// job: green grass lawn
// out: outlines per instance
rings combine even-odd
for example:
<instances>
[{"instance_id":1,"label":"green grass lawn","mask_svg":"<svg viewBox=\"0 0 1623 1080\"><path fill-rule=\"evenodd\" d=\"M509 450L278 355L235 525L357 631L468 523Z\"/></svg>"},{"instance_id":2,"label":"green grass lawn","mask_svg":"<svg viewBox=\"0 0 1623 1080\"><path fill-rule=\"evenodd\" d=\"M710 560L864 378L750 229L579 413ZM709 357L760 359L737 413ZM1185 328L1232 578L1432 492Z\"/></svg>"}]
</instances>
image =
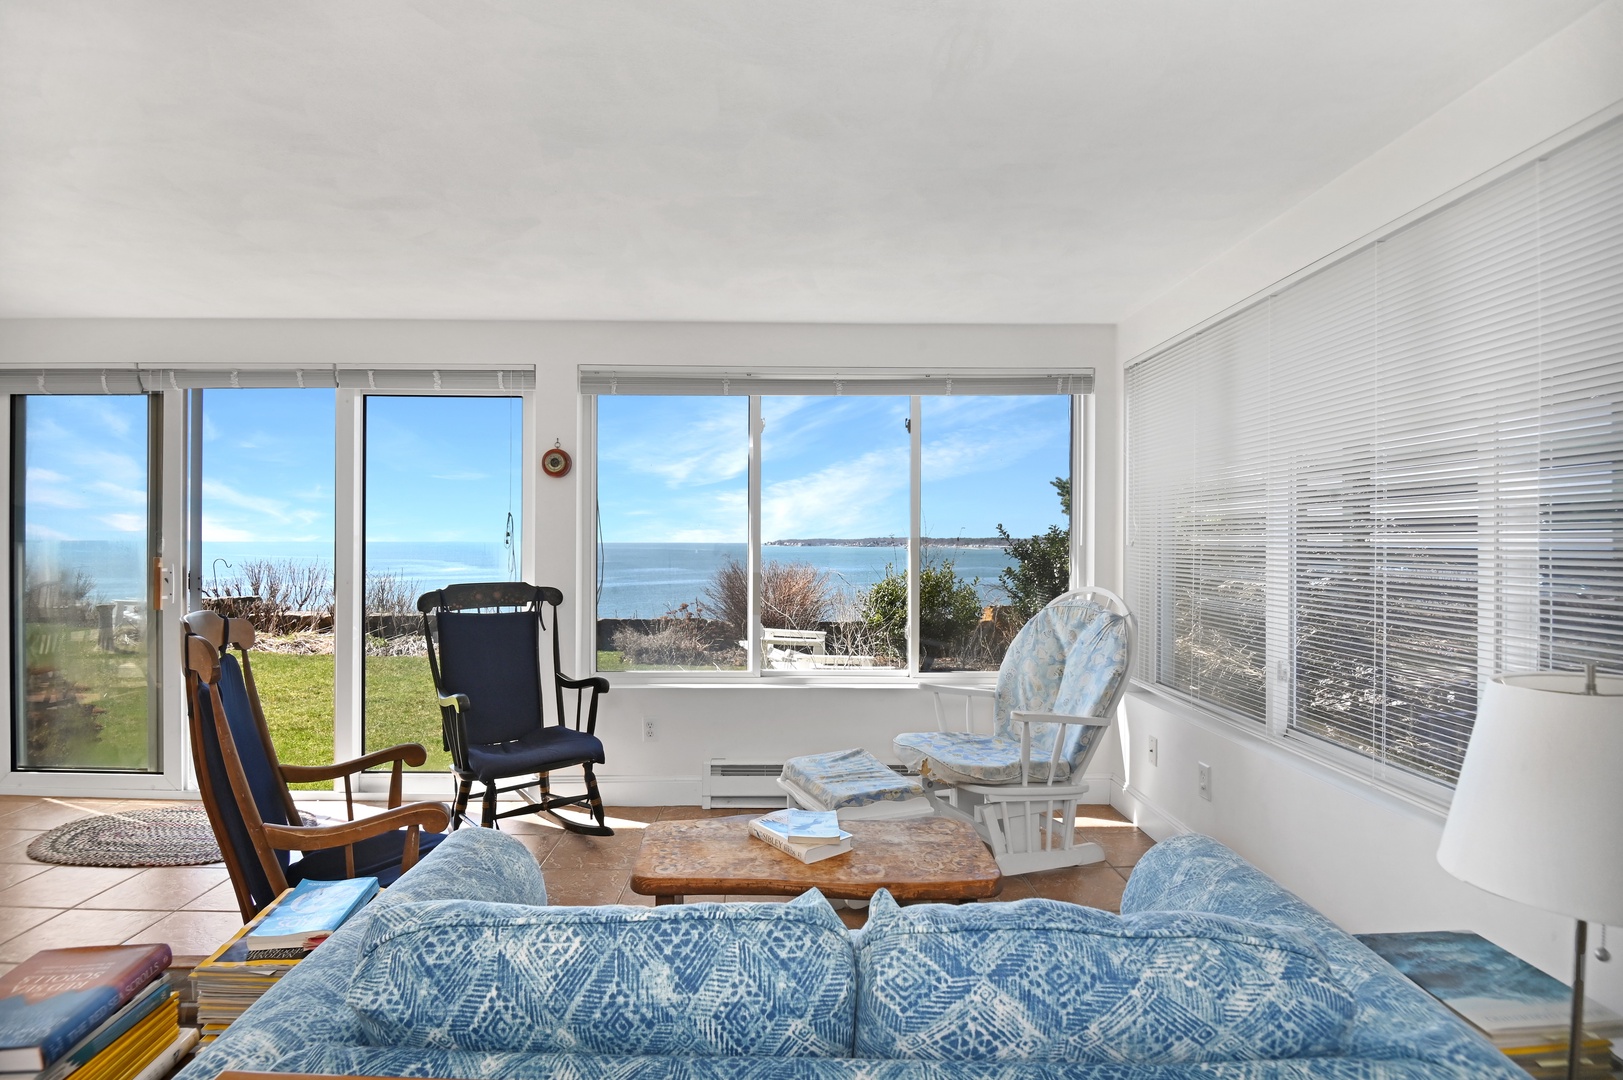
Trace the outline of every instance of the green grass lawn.
<instances>
[{"instance_id":1,"label":"green grass lawn","mask_svg":"<svg viewBox=\"0 0 1623 1080\"><path fill-rule=\"evenodd\" d=\"M252 664L261 701L279 758L287 764L313 765L333 761L334 658L330 655L263 654L255 654ZM422 771L447 771L450 757L441 747L440 718L426 657L366 657L365 662L366 748L380 748L404 742L418 742L428 750L428 760ZM293 786L314 789L331 788L328 783Z\"/></svg>"},{"instance_id":2,"label":"green grass lawn","mask_svg":"<svg viewBox=\"0 0 1623 1080\"><path fill-rule=\"evenodd\" d=\"M37 623L28 626L28 698L26 731L42 734L44 742L29 754L30 765L54 768L141 770L150 769L149 702L146 652L105 652L96 647L97 629Z\"/></svg>"}]
</instances>

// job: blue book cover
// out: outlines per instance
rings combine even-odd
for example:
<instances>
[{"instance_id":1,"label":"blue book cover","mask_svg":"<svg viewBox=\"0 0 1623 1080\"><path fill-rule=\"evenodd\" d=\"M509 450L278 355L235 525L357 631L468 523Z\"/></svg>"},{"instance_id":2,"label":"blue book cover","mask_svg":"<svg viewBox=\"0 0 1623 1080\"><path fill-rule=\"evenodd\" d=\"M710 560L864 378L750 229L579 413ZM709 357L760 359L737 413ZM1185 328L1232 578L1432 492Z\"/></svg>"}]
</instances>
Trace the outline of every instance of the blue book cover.
<instances>
[{"instance_id":1,"label":"blue book cover","mask_svg":"<svg viewBox=\"0 0 1623 1080\"><path fill-rule=\"evenodd\" d=\"M287 950L305 950L312 948L342 924L380 890L377 877L331 880L305 879L289 894L285 894L259 924L250 931L245 940L249 958L257 959L260 953Z\"/></svg>"},{"instance_id":2,"label":"blue book cover","mask_svg":"<svg viewBox=\"0 0 1623 1080\"><path fill-rule=\"evenodd\" d=\"M100 946L42 950L0 978L0 1072L39 1071L54 1062L167 969L172 953L166 944L147 945Z\"/></svg>"},{"instance_id":3,"label":"blue book cover","mask_svg":"<svg viewBox=\"0 0 1623 1080\"><path fill-rule=\"evenodd\" d=\"M756 820L764 827L794 843L811 844L831 843L850 838L851 834L839 828L836 811L812 811L792 808L772 812Z\"/></svg>"},{"instance_id":4,"label":"blue book cover","mask_svg":"<svg viewBox=\"0 0 1623 1080\"><path fill-rule=\"evenodd\" d=\"M45 1070L37 1074L36 1080L60 1080L96 1056L162 1005L174 992L166 979L157 979L147 989L113 1015Z\"/></svg>"},{"instance_id":5,"label":"blue book cover","mask_svg":"<svg viewBox=\"0 0 1623 1080\"><path fill-rule=\"evenodd\" d=\"M1360 935L1358 939L1411 980L1497 1041L1510 1037L1536 1036L1545 1033L1565 1040L1570 1020L1572 993L1567 985L1474 933L1449 931ZM1585 1001L1585 1031L1592 1037L1616 1037L1623 1034L1623 1018L1601 1005Z\"/></svg>"}]
</instances>

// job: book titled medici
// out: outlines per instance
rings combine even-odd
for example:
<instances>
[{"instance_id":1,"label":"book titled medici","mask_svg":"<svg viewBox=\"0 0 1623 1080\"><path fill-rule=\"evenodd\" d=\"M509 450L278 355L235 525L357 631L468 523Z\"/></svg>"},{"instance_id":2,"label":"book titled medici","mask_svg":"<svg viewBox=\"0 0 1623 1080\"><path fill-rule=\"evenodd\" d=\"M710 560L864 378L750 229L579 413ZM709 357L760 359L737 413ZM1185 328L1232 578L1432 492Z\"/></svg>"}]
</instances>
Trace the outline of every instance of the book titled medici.
<instances>
[{"instance_id":1,"label":"book titled medici","mask_svg":"<svg viewBox=\"0 0 1623 1080\"><path fill-rule=\"evenodd\" d=\"M43 950L0 977L0 1072L43 1070L167 969L173 956L167 944L98 946Z\"/></svg>"}]
</instances>

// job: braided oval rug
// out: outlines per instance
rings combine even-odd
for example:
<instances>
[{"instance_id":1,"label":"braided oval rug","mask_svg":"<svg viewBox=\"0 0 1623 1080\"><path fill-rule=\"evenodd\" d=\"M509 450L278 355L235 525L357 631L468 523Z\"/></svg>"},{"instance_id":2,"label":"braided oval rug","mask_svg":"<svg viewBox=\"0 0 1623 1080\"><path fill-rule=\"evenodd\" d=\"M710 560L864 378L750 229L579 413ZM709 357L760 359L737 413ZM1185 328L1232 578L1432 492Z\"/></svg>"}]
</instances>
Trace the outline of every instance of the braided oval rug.
<instances>
[{"instance_id":1,"label":"braided oval rug","mask_svg":"<svg viewBox=\"0 0 1623 1080\"><path fill-rule=\"evenodd\" d=\"M46 831L29 844L26 855L33 860L64 865L110 867L148 867L199 865L222 860L205 808L199 803L88 816Z\"/></svg>"}]
</instances>

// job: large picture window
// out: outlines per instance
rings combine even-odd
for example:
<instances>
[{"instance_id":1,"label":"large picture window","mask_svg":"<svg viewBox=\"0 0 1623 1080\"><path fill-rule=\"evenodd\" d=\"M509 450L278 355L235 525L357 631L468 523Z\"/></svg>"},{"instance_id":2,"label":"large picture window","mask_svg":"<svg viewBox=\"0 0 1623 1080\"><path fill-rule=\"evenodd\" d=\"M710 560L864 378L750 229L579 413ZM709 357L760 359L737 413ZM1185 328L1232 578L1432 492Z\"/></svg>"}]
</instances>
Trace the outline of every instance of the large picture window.
<instances>
[{"instance_id":1,"label":"large picture window","mask_svg":"<svg viewBox=\"0 0 1623 1080\"><path fill-rule=\"evenodd\" d=\"M992 671L1025 618L1071 584L1070 508L1075 395L1086 390L1086 373L841 379L770 374L583 372L595 426L595 654L597 671L625 672L872 675Z\"/></svg>"},{"instance_id":2,"label":"large picture window","mask_svg":"<svg viewBox=\"0 0 1623 1080\"><path fill-rule=\"evenodd\" d=\"M1623 124L1613 123L1379 239L1127 369L1128 597L1141 622L1137 677L1279 736L1365 759L1378 777L1452 783L1465 753L1482 680L1504 671L1597 666L1623 672L1623 303Z\"/></svg>"}]
</instances>

